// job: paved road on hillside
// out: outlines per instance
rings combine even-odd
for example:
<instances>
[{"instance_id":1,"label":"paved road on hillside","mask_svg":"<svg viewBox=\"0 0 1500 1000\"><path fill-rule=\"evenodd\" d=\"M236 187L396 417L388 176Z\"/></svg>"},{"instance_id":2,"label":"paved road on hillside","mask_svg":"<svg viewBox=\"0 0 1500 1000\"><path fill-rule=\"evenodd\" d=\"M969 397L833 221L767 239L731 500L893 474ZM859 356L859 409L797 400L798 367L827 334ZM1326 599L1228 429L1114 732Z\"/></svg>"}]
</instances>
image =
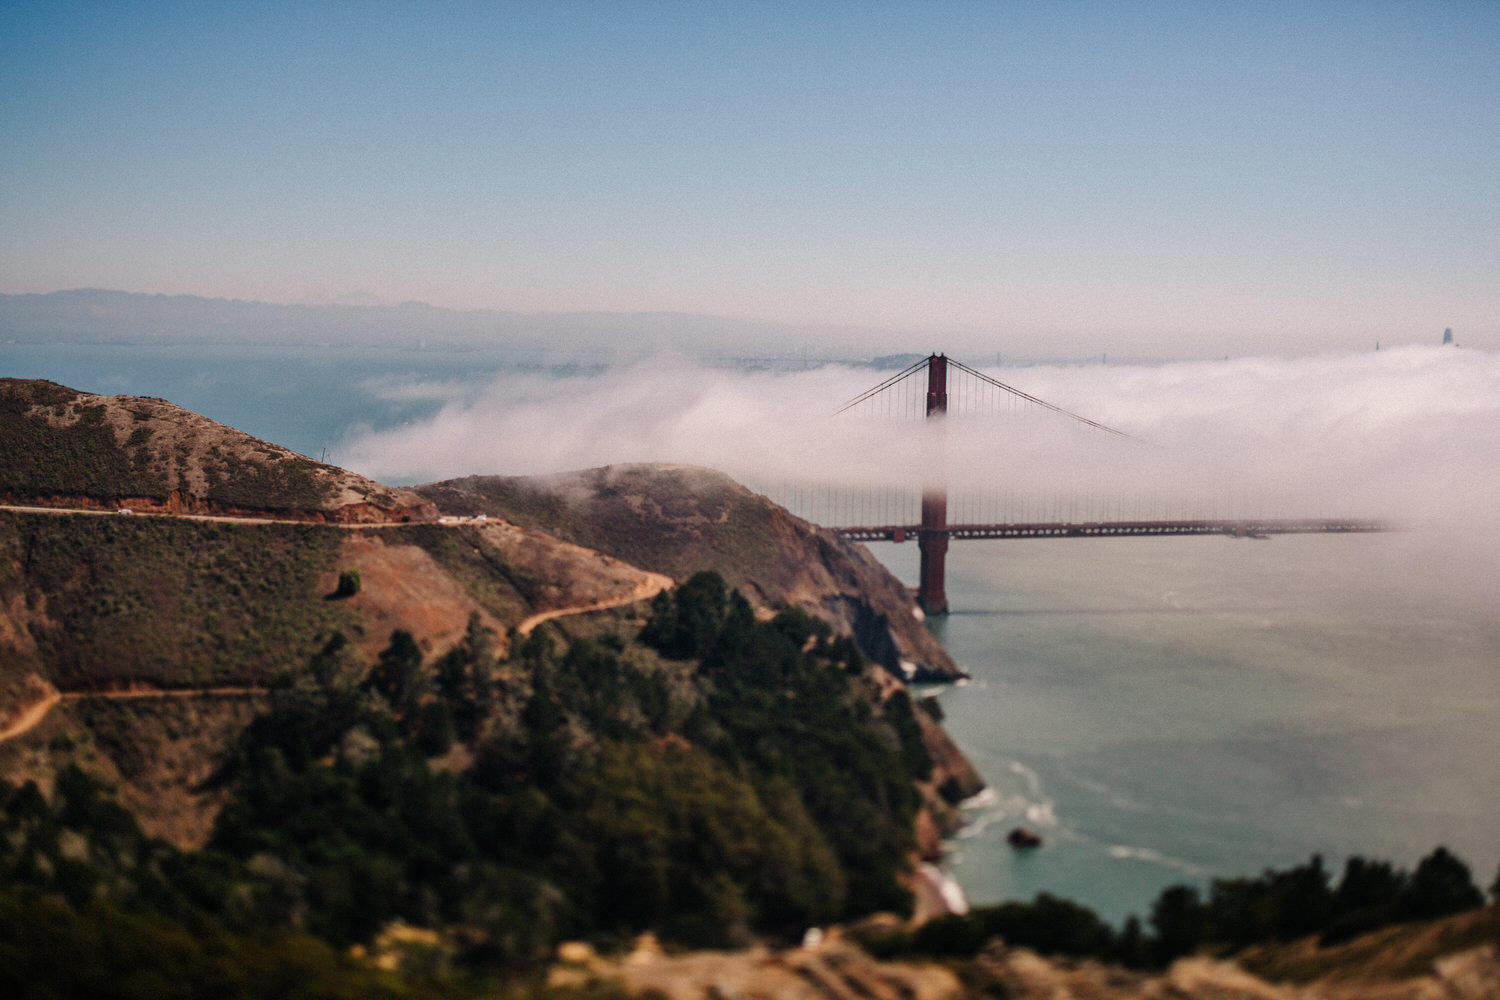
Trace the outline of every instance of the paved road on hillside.
<instances>
[{"instance_id":1,"label":"paved road on hillside","mask_svg":"<svg viewBox=\"0 0 1500 1000\"><path fill-rule=\"evenodd\" d=\"M7 505L0 505L0 510L31 514L107 516L112 517L143 517L223 523L258 524L312 525L350 529L364 529L401 527L416 523L430 523L455 527L485 523L466 520L447 520L428 522L337 522L262 517L190 514L131 510L129 514L123 514L118 510L101 510L78 508Z\"/></svg>"}]
</instances>

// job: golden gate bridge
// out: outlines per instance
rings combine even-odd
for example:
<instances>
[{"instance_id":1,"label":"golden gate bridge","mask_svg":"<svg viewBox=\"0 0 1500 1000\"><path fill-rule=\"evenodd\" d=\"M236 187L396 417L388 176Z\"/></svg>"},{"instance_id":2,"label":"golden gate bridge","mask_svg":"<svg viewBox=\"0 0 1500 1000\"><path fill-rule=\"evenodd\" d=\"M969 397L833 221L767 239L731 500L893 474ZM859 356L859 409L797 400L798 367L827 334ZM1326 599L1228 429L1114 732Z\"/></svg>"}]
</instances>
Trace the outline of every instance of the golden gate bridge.
<instances>
[{"instance_id":1,"label":"golden gate bridge","mask_svg":"<svg viewBox=\"0 0 1500 1000\"><path fill-rule=\"evenodd\" d=\"M831 500L826 490L785 491L778 497L786 506L823 509L809 516L853 541L916 542L921 553L917 602L926 614L947 614L946 557L950 541L988 539L1094 538L1202 535L1260 538L1281 534L1358 533L1392 530L1386 521L1353 517L1319 517L1213 516L1215 504L1203 501L1114 497L1103 501L1078 495L1039 497L1010 493L997 496L973 492L959 495L955 518L950 516L951 483L945 460L946 420L953 414L982 417L1027 410L1055 416L1089 430L1143 447L1151 447L1119 430L1039 398L941 354L931 354L847 402L836 412L867 411L886 417L924 419L923 483L917 492L890 487L849 491Z\"/></svg>"}]
</instances>

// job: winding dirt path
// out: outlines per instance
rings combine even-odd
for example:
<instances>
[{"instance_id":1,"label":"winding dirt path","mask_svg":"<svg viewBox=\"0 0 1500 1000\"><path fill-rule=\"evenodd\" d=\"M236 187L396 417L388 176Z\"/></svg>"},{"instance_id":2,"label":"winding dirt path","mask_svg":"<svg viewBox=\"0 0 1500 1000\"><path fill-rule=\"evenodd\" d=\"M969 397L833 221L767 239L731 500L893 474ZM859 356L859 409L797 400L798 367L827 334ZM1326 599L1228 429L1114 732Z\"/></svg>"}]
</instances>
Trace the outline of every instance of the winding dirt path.
<instances>
[{"instance_id":1,"label":"winding dirt path","mask_svg":"<svg viewBox=\"0 0 1500 1000\"><path fill-rule=\"evenodd\" d=\"M61 692L50 688L42 698L23 709L0 733L0 744L26 734L39 725L52 709L60 703L94 699L114 700L181 699L221 697L255 697L269 694L269 688L250 686L225 686L204 688L129 688L116 690ZM674 579L661 574L647 573L646 578L626 593L593 603L550 610L533 615L523 620L517 627L518 635L527 636L539 625L558 618L620 607L646 600L675 585Z\"/></svg>"},{"instance_id":2,"label":"winding dirt path","mask_svg":"<svg viewBox=\"0 0 1500 1000\"><path fill-rule=\"evenodd\" d=\"M605 600L585 605L555 609L533 615L523 620L517 627L518 636L528 636L539 624L562 617L593 612L627 605L650 599L665 590L676 585L672 578L656 573L647 573L646 578L628 592Z\"/></svg>"},{"instance_id":3,"label":"winding dirt path","mask_svg":"<svg viewBox=\"0 0 1500 1000\"><path fill-rule=\"evenodd\" d=\"M39 724L57 704L88 699L126 700L246 697L264 696L269 693L269 688L250 686L223 686L204 688L128 688L116 690L62 692L50 688L42 698L24 708L0 733L0 744L27 734ZM644 579L629 591L598 602L550 610L533 615L523 620L517 627L518 635L527 636L539 625L558 618L620 607L646 600L675 585L675 580L662 574L648 573Z\"/></svg>"},{"instance_id":4,"label":"winding dirt path","mask_svg":"<svg viewBox=\"0 0 1500 1000\"><path fill-rule=\"evenodd\" d=\"M95 698L115 700L226 697L249 697L267 694L267 689L255 687L228 687L176 689L130 688L118 690L61 692L48 686L46 695L27 706L0 731L0 744L19 737L35 728L55 706L63 702ZM532 615L520 622L517 628L518 635L527 636L539 625L558 618L620 607L646 600L676 585L672 578L658 573L646 573L644 579L629 591L597 602L549 610ZM163 512L141 512L138 516L221 522L306 524L301 521L280 521L264 518L240 518L212 515L171 514ZM14 505L0 505L0 509L30 514L118 516L115 511ZM354 530L404 526L402 522L336 523L324 525ZM472 522L445 520L438 523L451 527L472 526Z\"/></svg>"},{"instance_id":5,"label":"winding dirt path","mask_svg":"<svg viewBox=\"0 0 1500 1000\"><path fill-rule=\"evenodd\" d=\"M214 523L249 524L310 525L352 530L406 527L419 523L441 524L446 527L470 526L471 522L450 519L428 522L400 521L375 521L369 522L347 521L321 521L268 517L180 513L129 509L124 514L133 517L183 520ZM61 515L79 515L109 517L121 516L121 509L103 509L0 504L0 510L26 514Z\"/></svg>"}]
</instances>

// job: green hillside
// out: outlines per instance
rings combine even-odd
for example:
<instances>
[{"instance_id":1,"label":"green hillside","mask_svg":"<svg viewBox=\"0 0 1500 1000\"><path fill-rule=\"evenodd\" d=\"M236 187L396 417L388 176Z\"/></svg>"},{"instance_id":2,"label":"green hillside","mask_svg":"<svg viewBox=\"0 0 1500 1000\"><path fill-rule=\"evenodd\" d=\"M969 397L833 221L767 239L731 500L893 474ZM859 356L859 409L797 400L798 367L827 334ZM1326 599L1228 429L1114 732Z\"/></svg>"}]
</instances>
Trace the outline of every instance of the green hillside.
<instances>
[{"instance_id":1,"label":"green hillside","mask_svg":"<svg viewBox=\"0 0 1500 1000\"><path fill-rule=\"evenodd\" d=\"M290 664L307 659L321 637L355 624L345 605L321 599L318 578L336 564L341 538L337 529L292 525L226 524L144 517L28 516L0 510L0 550L13 558L0 561L0 592L34 608L29 631L35 647L28 666L57 687L68 690L134 682L166 686L267 683Z\"/></svg>"}]
</instances>

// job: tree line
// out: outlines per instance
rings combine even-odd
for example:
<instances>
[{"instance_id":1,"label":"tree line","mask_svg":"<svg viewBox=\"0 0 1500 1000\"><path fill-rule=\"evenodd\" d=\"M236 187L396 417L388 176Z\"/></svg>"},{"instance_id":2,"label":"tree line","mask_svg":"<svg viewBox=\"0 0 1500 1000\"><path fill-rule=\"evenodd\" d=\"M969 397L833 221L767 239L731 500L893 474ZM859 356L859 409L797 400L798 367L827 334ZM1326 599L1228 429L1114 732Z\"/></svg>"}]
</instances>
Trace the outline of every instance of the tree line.
<instances>
[{"instance_id":1,"label":"tree line","mask_svg":"<svg viewBox=\"0 0 1500 1000\"><path fill-rule=\"evenodd\" d=\"M1212 880L1206 895L1196 886L1181 884L1165 888L1152 904L1146 925L1132 915L1118 931L1086 907L1042 892L1031 902L1016 901L975 908L966 914L939 918L911 932L901 931L870 937L866 945L880 956L972 957L995 938L1045 954L1093 958L1142 969L1162 968L1177 958L1208 948L1235 952L1254 945L1288 942L1313 936L1325 947L1395 924L1439 918L1479 908L1486 902L1467 864L1443 846L1426 855L1410 873L1389 862L1350 857L1336 882L1320 856L1286 870L1267 869L1259 876ZM1500 902L1500 877L1489 888L1490 895Z\"/></svg>"}]
</instances>

